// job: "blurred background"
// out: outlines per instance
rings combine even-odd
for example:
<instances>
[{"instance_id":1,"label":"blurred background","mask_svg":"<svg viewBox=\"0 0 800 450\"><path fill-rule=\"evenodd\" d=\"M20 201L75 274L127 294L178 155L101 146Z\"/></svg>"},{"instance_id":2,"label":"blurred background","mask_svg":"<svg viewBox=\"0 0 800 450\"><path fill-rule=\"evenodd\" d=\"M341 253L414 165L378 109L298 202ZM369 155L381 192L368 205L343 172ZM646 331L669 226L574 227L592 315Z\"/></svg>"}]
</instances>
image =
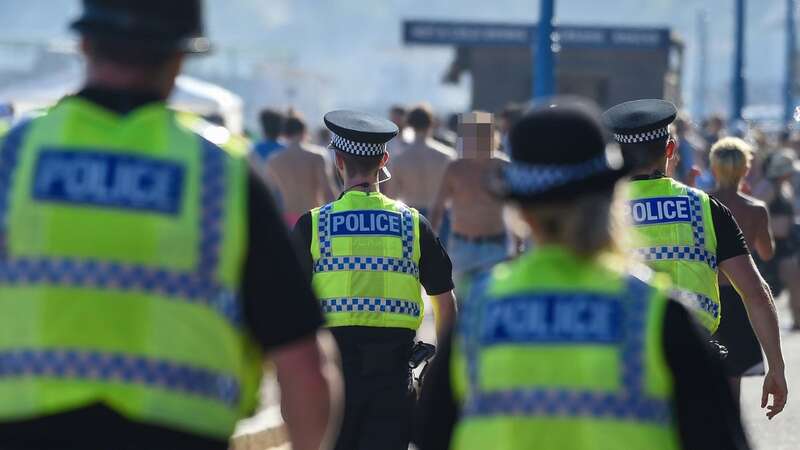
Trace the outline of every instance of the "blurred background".
<instances>
[{"instance_id":1,"label":"blurred background","mask_svg":"<svg viewBox=\"0 0 800 450\"><path fill-rule=\"evenodd\" d=\"M522 41L503 47L502 64L479 51L499 35L470 36L469 28L440 38L440 44L425 43L425 33L407 36L405 24L409 21L530 25L538 22L538 2L514 0L462 0L458 2L406 0L339 0L333 3L314 0L208 0L206 23L215 46L214 55L191 61L187 74L225 88L243 99L241 117L232 119L236 128L239 120L257 135L257 110L266 105L303 111L311 125L318 125L321 112L335 108L355 108L384 114L391 104L427 101L440 113L459 112L473 106L491 110L494 104L473 103L473 97L494 96L492 89L501 90L508 100L524 101L524 88L530 85L530 72L512 78L507 72L515 70L508 62L527 66ZM581 27L644 27L667 35L633 37L644 41L627 41L628 50L639 47L638 57L625 56L625 46L575 31L561 49L565 64L581 64L581 70L559 67L560 90L596 93L601 103L612 103L619 99L618 88L601 76L614 76L617 80L636 74L641 67L664 65L666 96L695 114L698 121L712 114L729 115L734 55L735 0L616 0L609 2L571 0L558 2L556 14L557 24ZM0 3L0 99L13 100L22 109L40 105L65 89L77 87L81 66L73 51L74 39L66 27L79 10L79 0L5 0ZM781 118L785 64L785 0L747 1L744 75L747 83L746 117L760 120ZM639 83L661 83L661 77L655 80L638 77ZM579 77L580 72L599 72L598 77ZM636 80L626 82L626 88L635 88ZM506 85L519 83L518 93ZM192 86L196 91L208 86Z\"/></svg>"}]
</instances>

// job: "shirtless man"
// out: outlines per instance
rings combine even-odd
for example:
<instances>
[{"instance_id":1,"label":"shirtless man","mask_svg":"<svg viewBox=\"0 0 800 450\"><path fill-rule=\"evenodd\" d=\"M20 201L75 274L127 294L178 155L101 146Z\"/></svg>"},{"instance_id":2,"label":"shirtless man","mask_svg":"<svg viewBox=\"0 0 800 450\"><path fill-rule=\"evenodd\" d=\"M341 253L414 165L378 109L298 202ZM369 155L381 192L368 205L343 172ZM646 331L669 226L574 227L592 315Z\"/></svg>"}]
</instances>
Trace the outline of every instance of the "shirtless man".
<instances>
[{"instance_id":1,"label":"shirtless man","mask_svg":"<svg viewBox=\"0 0 800 450\"><path fill-rule=\"evenodd\" d=\"M439 189L442 178L449 163L457 158L454 150L432 139L433 115L429 108L425 106L419 106L408 112L407 123L415 132L414 141L399 155L394 158L390 164L393 179L386 185L387 196L401 200L410 206L417 208L424 215L430 212L434 198Z\"/></svg>"},{"instance_id":2,"label":"shirtless man","mask_svg":"<svg viewBox=\"0 0 800 450\"><path fill-rule=\"evenodd\" d=\"M508 257L508 244L502 204L498 199L487 192L482 181L488 174L507 163L507 158L497 150L494 140L494 130L492 114L475 112L461 115L459 126L459 138L462 150L462 159L451 162L446 169L430 217L433 228L437 229L442 219L445 207L449 206L452 222L452 233L448 246L448 252L452 258L454 274L457 278L488 268Z\"/></svg>"},{"instance_id":3,"label":"shirtless man","mask_svg":"<svg viewBox=\"0 0 800 450\"><path fill-rule=\"evenodd\" d=\"M300 216L309 210L332 201L335 199L331 169L326 158L325 149L306 143L307 132L306 125L300 117L291 117L286 120L284 131L286 142L286 149L271 155L265 165L265 178L275 190L283 206L283 215L287 226L293 227Z\"/></svg>"},{"instance_id":4,"label":"shirtless man","mask_svg":"<svg viewBox=\"0 0 800 450\"><path fill-rule=\"evenodd\" d=\"M756 251L761 260L769 260L774 256L775 244L770 225L770 216L765 203L741 192L741 187L751 165L752 154L750 146L739 138L723 138L712 146L710 157L711 168L717 183L716 190L713 194L716 198L731 210L743 233L748 246ZM735 397L739 398L741 376L764 375L764 367L760 345L750 325L747 314L741 299L727 278L721 272L719 276L720 297L723 314L720 325L715 336L728 349L729 354L725 361L726 371L730 379Z\"/></svg>"},{"instance_id":5,"label":"shirtless man","mask_svg":"<svg viewBox=\"0 0 800 450\"><path fill-rule=\"evenodd\" d=\"M389 111L389 118L398 128L400 130L397 136L387 143L388 153L394 157L399 156L407 147L410 141L409 134L411 134L407 128L406 115L407 115L406 108L401 105L393 105Z\"/></svg>"}]
</instances>

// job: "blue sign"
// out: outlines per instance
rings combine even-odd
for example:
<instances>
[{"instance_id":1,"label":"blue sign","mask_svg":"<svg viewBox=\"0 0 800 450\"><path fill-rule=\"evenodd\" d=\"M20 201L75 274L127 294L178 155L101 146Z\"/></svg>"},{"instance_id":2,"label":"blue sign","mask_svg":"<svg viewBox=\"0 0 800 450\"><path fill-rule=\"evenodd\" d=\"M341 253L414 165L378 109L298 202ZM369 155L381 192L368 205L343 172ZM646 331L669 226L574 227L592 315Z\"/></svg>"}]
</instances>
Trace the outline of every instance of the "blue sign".
<instances>
[{"instance_id":1,"label":"blue sign","mask_svg":"<svg viewBox=\"0 0 800 450\"><path fill-rule=\"evenodd\" d=\"M173 162L124 154L89 151L74 151L45 149L40 153L36 164L33 185L33 196L36 200L109 208L128 209L174 215L180 210L184 186L184 166Z\"/></svg>"},{"instance_id":2,"label":"blue sign","mask_svg":"<svg viewBox=\"0 0 800 450\"><path fill-rule=\"evenodd\" d=\"M405 21L404 26L404 42L408 44L476 46L533 46L536 41L538 26L529 24L512 24L429 21ZM664 49L671 45L670 31L666 28L616 27L555 26L556 41L561 48L636 49Z\"/></svg>"},{"instance_id":3,"label":"blue sign","mask_svg":"<svg viewBox=\"0 0 800 450\"><path fill-rule=\"evenodd\" d=\"M676 223L691 223L691 205L688 197L684 196L678 197L666 197L639 199L630 202L630 212L632 220L635 225L646 225Z\"/></svg>"},{"instance_id":4,"label":"blue sign","mask_svg":"<svg viewBox=\"0 0 800 450\"><path fill-rule=\"evenodd\" d=\"M551 293L553 294L517 295L491 301L486 305L483 315L483 327L481 331L481 340L484 345L539 343L560 344L610 344L622 340L622 329L623 307L619 299L605 295L585 293Z\"/></svg>"},{"instance_id":5,"label":"blue sign","mask_svg":"<svg viewBox=\"0 0 800 450\"><path fill-rule=\"evenodd\" d=\"M352 236L361 235L384 236L401 236L401 214L395 212L380 210L354 210L341 212L330 214L330 235L335 236Z\"/></svg>"},{"instance_id":6,"label":"blue sign","mask_svg":"<svg viewBox=\"0 0 800 450\"><path fill-rule=\"evenodd\" d=\"M405 43L424 44L447 44L468 45L529 46L535 39L535 27L528 25L473 23L439 22L429 21L406 21L404 25L404 39Z\"/></svg>"}]
</instances>

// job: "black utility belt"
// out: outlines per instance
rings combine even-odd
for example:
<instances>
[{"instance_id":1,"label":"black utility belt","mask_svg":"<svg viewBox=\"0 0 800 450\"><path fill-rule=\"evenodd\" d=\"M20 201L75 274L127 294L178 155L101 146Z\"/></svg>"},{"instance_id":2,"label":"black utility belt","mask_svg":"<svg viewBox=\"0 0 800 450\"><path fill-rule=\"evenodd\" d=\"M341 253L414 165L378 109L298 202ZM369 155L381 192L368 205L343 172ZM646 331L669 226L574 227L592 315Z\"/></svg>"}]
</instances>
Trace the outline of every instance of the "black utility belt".
<instances>
[{"instance_id":1,"label":"black utility belt","mask_svg":"<svg viewBox=\"0 0 800 450\"><path fill-rule=\"evenodd\" d=\"M398 343L360 343L353 345L348 345L340 349L343 365L363 375L372 375L406 373L409 369L409 361L411 357L413 343Z\"/></svg>"}]
</instances>

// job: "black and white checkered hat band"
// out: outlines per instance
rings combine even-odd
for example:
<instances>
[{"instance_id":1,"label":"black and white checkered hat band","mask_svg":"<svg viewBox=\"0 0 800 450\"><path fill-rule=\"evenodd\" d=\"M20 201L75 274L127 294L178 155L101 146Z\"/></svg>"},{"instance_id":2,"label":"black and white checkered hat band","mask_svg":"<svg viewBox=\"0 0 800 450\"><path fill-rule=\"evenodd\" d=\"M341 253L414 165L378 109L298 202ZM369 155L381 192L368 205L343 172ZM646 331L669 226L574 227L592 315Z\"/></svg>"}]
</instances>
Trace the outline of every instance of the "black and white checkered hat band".
<instances>
[{"instance_id":1,"label":"black and white checkered hat band","mask_svg":"<svg viewBox=\"0 0 800 450\"><path fill-rule=\"evenodd\" d=\"M535 165L519 163L513 163L505 167L503 174L506 189L509 193L526 195L539 193L574 182L582 180L611 170L606 154L583 163L572 165Z\"/></svg>"},{"instance_id":2,"label":"black and white checkered hat band","mask_svg":"<svg viewBox=\"0 0 800 450\"><path fill-rule=\"evenodd\" d=\"M668 127L658 129L636 134L614 134L615 139L620 143L625 144L639 143L650 142L665 137L669 135Z\"/></svg>"},{"instance_id":3,"label":"black and white checkered hat band","mask_svg":"<svg viewBox=\"0 0 800 450\"><path fill-rule=\"evenodd\" d=\"M353 141L340 136L332 132L331 135L331 145L340 150L347 153L359 156L379 156L385 153L387 148L387 144L376 144Z\"/></svg>"}]
</instances>

